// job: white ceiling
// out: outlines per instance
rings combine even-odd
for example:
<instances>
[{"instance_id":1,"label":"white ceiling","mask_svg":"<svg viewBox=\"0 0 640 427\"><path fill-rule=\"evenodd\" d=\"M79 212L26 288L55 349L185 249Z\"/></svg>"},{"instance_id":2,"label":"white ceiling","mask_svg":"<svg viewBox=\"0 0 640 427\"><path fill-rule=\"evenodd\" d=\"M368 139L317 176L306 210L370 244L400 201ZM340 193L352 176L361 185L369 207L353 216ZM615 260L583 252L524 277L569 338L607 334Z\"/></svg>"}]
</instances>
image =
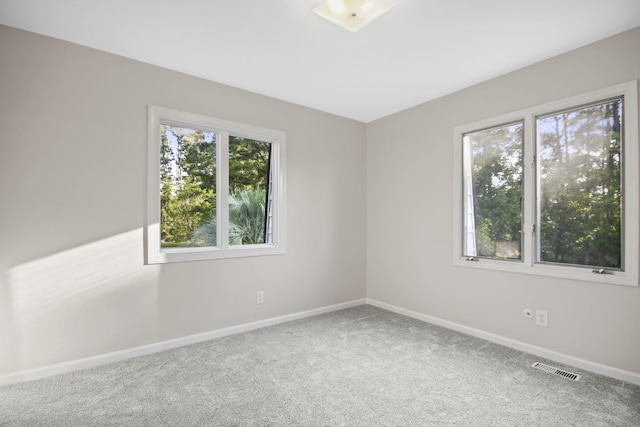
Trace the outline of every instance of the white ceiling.
<instances>
[{"instance_id":1,"label":"white ceiling","mask_svg":"<svg viewBox=\"0 0 640 427\"><path fill-rule=\"evenodd\" d=\"M640 0L402 0L388 13L357 33L350 33L315 15L311 10L320 0L0 0L0 23L76 43L364 122L368 122L640 25Z\"/></svg>"}]
</instances>

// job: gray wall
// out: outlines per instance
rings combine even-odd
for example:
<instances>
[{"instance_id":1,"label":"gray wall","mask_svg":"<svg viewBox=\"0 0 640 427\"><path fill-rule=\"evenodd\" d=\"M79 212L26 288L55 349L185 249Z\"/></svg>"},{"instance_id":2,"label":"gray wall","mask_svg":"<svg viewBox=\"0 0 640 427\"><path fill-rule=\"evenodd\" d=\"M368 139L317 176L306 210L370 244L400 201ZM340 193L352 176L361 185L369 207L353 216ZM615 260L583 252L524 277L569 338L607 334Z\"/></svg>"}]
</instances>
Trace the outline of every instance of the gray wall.
<instances>
[{"instance_id":1,"label":"gray wall","mask_svg":"<svg viewBox=\"0 0 640 427\"><path fill-rule=\"evenodd\" d=\"M63 362L362 298L366 293L365 162L366 126L360 123L57 40L0 26L0 374ZM287 255L148 266L143 265L143 228L145 215L147 120L147 104L152 104L285 131L287 135ZM265 290L266 304L255 305L255 291Z\"/></svg>"},{"instance_id":2,"label":"gray wall","mask_svg":"<svg viewBox=\"0 0 640 427\"><path fill-rule=\"evenodd\" d=\"M640 373L640 288L608 285L464 268L452 266L453 246L453 174L453 127L527 107L640 78L640 27L630 31L379 120L368 125L367 150L368 298L597 363ZM549 310L549 328L538 327L520 313L525 307Z\"/></svg>"}]
</instances>

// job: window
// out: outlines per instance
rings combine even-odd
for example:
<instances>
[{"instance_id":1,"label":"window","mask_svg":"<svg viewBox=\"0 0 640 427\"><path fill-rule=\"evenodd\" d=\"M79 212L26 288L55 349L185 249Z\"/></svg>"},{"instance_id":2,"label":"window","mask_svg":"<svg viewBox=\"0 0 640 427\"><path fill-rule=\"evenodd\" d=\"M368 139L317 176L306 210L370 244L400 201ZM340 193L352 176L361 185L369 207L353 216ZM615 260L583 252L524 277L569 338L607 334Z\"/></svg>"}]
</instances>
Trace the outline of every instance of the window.
<instances>
[{"instance_id":1,"label":"window","mask_svg":"<svg viewBox=\"0 0 640 427\"><path fill-rule=\"evenodd\" d=\"M612 99L585 106L536 117L537 165L538 184L537 239L539 243L536 262L555 263L621 270L622 260L621 215L622 211L621 150L622 107L623 97L617 97Z\"/></svg>"},{"instance_id":2,"label":"window","mask_svg":"<svg viewBox=\"0 0 640 427\"><path fill-rule=\"evenodd\" d=\"M158 107L149 106L147 263L158 263L279 254L285 253L284 204L284 170L285 136L283 132Z\"/></svg>"},{"instance_id":3,"label":"window","mask_svg":"<svg viewBox=\"0 0 640 427\"><path fill-rule=\"evenodd\" d=\"M454 131L455 187L454 264L464 266L616 284L638 285L639 183L637 86L636 81L487 120L458 127Z\"/></svg>"},{"instance_id":4,"label":"window","mask_svg":"<svg viewBox=\"0 0 640 427\"><path fill-rule=\"evenodd\" d=\"M481 256L491 258L521 260L522 198L523 149L523 121L467 133L463 135L464 181L464 240L463 255L471 257Z\"/></svg>"}]
</instances>

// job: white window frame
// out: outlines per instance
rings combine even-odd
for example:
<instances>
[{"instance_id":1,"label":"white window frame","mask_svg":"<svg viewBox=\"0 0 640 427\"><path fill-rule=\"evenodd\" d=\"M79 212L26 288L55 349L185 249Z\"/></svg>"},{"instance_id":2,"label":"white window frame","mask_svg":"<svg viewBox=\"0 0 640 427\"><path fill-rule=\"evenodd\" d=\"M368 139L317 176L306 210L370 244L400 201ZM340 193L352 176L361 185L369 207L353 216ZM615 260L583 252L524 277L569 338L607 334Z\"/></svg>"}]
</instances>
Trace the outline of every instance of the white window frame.
<instances>
[{"instance_id":1,"label":"white window frame","mask_svg":"<svg viewBox=\"0 0 640 427\"><path fill-rule=\"evenodd\" d=\"M453 261L455 266L511 272L618 285L638 286L638 274L640 258L639 244L640 224L640 181L639 175L640 162L638 144L638 91L637 80L613 86L476 122L454 127L454 207L454 246ZM624 271L607 270L607 274L594 274L593 268L537 263L535 258L537 241L535 229L536 215L536 169L534 158L536 148L535 135L536 117L556 111L568 109L619 96L623 96L623 167L622 180L623 202L622 224L623 246L623 263ZM463 256L464 224L463 199L463 144L462 139L464 134L513 122L524 119L523 223L522 242L522 261L502 260Z\"/></svg>"},{"instance_id":2,"label":"white window frame","mask_svg":"<svg viewBox=\"0 0 640 427\"><path fill-rule=\"evenodd\" d=\"M157 106L148 105L147 217L146 232L146 264L154 264L285 254L286 250L285 209L286 149L286 132L171 109ZM162 248L160 228L161 217L160 204L160 149L161 141L160 128L162 124L208 131L216 133L216 162L217 246L213 247ZM271 219L271 242L263 244L241 245L229 245L228 174L228 144L230 135L252 139L271 143Z\"/></svg>"}]
</instances>

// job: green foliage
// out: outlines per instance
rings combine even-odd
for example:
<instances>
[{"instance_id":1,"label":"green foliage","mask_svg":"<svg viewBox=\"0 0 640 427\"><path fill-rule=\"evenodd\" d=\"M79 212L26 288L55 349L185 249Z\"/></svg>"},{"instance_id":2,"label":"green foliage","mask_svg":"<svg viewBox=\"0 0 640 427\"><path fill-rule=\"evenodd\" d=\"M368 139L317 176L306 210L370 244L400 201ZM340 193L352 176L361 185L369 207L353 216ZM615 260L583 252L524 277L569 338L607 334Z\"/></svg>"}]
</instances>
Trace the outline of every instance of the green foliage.
<instances>
[{"instance_id":1,"label":"green foliage","mask_svg":"<svg viewBox=\"0 0 640 427\"><path fill-rule=\"evenodd\" d=\"M230 194L236 194L243 190L248 190L254 188L263 188L266 192L266 186L268 181L268 177L270 160L270 144L266 142L244 138L230 136L229 141L229 190Z\"/></svg>"},{"instance_id":2,"label":"green foliage","mask_svg":"<svg viewBox=\"0 0 640 427\"><path fill-rule=\"evenodd\" d=\"M522 123L476 132L468 136L472 147L474 208L476 228L476 245L477 255L496 258L520 258L520 251L522 215L520 202L522 195L522 167L523 145Z\"/></svg>"},{"instance_id":3,"label":"green foliage","mask_svg":"<svg viewBox=\"0 0 640 427\"><path fill-rule=\"evenodd\" d=\"M215 139L213 134L191 129L167 126L162 126L161 142L161 245L165 247L203 246L203 242L192 239L194 231L203 223L215 216L216 191L215 182Z\"/></svg>"},{"instance_id":4,"label":"green foliage","mask_svg":"<svg viewBox=\"0 0 640 427\"><path fill-rule=\"evenodd\" d=\"M541 136L541 208L540 229L542 261L615 268L621 268L621 165L620 100L553 115L540 120Z\"/></svg>"},{"instance_id":5,"label":"green foliage","mask_svg":"<svg viewBox=\"0 0 640 427\"><path fill-rule=\"evenodd\" d=\"M212 247L217 245L217 223L215 216L203 222L200 226L193 234L193 241L199 242L201 246L205 246Z\"/></svg>"},{"instance_id":6,"label":"green foliage","mask_svg":"<svg viewBox=\"0 0 640 427\"><path fill-rule=\"evenodd\" d=\"M229 198L229 240L232 245L264 243L265 231L266 193L263 189L254 188L256 189L243 190L236 195Z\"/></svg>"},{"instance_id":7,"label":"green foliage","mask_svg":"<svg viewBox=\"0 0 640 427\"><path fill-rule=\"evenodd\" d=\"M200 186L187 181L176 194L176 196L169 199L162 219L165 233L164 238L166 242L184 243L194 246L202 246L196 241L192 241L191 238L193 232L204 220L205 222L212 211L210 202L212 195Z\"/></svg>"},{"instance_id":8,"label":"green foliage","mask_svg":"<svg viewBox=\"0 0 640 427\"><path fill-rule=\"evenodd\" d=\"M229 196L229 244L234 245L257 244L264 243L265 231L266 193L264 190L257 188L240 191L236 196ZM201 241L208 246L215 246L217 237L216 232L216 218L214 217L202 224L194 233L193 240Z\"/></svg>"},{"instance_id":9,"label":"green foliage","mask_svg":"<svg viewBox=\"0 0 640 427\"><path fill-rule=\"evenodd\" d=\"M161 131L161 151L160 162L161 184L161 247L212 246L217 245L216 224L216 138L215 133L167 125L163 125ZM229 186L230 244L264 243L266 193L268 184L271 147L269 143L240 137L229 136Z\"/></svg>"}]
</instances>

